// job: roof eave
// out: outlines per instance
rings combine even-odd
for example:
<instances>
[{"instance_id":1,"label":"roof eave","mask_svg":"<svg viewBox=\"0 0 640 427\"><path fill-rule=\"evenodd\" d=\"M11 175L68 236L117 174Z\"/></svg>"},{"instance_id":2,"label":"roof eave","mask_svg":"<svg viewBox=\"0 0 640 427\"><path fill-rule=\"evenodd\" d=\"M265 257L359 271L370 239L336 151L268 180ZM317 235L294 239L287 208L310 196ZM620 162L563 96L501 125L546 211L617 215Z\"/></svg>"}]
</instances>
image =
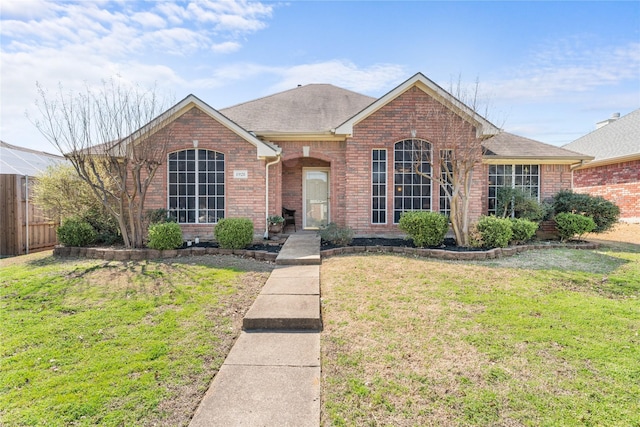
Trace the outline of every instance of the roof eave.
<instances>
[{"instance_id":1,"label":"roof eave","mask_svg":"<svg viewBox=\"0 0 640 427\"><path fill-rule=\"evenodd\" d=\"M584 169L593 167L604 166L617 163L633 161L640 160L640 153L629 154L629 155L614 157L603 159L596 160L592 160L576 169Z\"/></svg>"},{"instance_id":2,"label":"roof eave","mask_svg":"<svg viewBox=\"0 0 640 427\"><path fill-rule=\"evenodd\" d=\"M572 165L582 163L593 159L593 157L585 156L576 157L570 156L507 156L485 155L482 159L482 164L565 164Z\"/></svg>"}]
</instances>

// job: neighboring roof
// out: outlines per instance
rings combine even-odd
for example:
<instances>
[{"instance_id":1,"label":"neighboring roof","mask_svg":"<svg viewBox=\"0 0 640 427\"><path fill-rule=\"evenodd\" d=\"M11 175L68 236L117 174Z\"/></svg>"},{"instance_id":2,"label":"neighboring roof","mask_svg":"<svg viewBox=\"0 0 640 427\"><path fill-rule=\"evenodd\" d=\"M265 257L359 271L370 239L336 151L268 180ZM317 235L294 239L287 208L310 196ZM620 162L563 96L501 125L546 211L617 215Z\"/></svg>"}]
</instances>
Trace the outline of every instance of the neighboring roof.
<instances>
[{"instance_id":1,"label":"neighboring roof","mask_svg":"<svg viewBox=\"0 0 640 427\"><path fill-rule=\"evenodd\" d=\"M64 157L44 152L16 146L0 141L0 174L10 174L34 176L52 166L66 162Z\"/></svg>"},{"instance_id":2,"label":"neighboring roof","mask_svg":"<svg viewBox=\"0 0 640 427\"><path fill-rule=\"evenodd\" d=\"M568 163L570 164L593 159L593 157L541 142L506 132L502 132L495 136L483 141L484 154L483 159L487 162L498 161L507 159L511 161L515 159L520 160L552 161L554 163Z\"/></svg>"},{"instance_id":3,"label":"neighboring roof","mask_svg":"<svg viewBox=\"0 0 640 427\"><path fill-rule=\"evenodd\" d=\"M309 84L272 95L219 110L220 112L246 129L260 135L279 134L330 134L333 129L375 101L377 99L328 84Z\"/></svg>"},{"instance_id":4,"label":"neighboring roof","mask_svg":"<svg viewBox=\"0 0 640 427\"><path fill-rule=\"evenodd\" d=\"M634 111L562 147L574 151L584 153L595 157L594 161L589 163L587 166L596 166L597 164L610 163L615 160L624 161L629 158L636 157L640 157L640 108Z\"/></svg>"},{"instance_id":5,"label":"neighboring roof","mask_svg":"<svg viewBox=\"0 0 640 427\"><path fill-rule=\"evenodd\" d=\"M456 112L459 116L473 124L476 128L478 137L484 137L498 134L500 130L486 119L478 114L472 109L458 99L421 73L418 73L374 102L366 108L347 120L335 129L335 133L349 135L353 134L353 126L368 117L411 88L415 86L424 91L440 102L446 107Z\"/></svg>"}]
</instances>

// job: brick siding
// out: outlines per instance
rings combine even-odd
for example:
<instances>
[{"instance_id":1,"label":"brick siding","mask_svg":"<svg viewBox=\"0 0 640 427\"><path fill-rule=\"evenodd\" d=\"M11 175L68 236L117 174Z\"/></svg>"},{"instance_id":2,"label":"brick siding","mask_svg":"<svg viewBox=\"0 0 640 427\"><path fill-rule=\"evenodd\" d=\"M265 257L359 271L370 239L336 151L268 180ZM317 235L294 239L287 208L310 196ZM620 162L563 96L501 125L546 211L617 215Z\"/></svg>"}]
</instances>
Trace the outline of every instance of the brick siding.
<instances>
[{"instance_id":1,"label":"brick siding","mask_svg":"<svg viewBox=\"0 0 640 427\"><path fill-rule=\"evenodd\" d=\"M614 203L621 209L621 219L640 218L640 160L636 160L582 169L574 171L573 182L575 192L586 193L596 196L601 196Z\"/></svg>"}]
</instances>

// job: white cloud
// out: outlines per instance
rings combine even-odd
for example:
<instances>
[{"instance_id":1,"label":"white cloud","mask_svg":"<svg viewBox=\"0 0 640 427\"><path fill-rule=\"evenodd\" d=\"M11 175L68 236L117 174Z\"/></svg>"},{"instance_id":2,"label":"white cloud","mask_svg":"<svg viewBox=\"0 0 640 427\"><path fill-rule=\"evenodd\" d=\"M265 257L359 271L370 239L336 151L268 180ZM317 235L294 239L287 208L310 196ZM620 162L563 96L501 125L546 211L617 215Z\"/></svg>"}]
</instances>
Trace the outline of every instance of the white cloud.
<instances>
[{"instance_id":1,"label":"white cloud","mask_svg":"<svg viewBox=\"0 0 640 427\"><path fill-rule=\"evenodd\" d=\"M163 28L166 26L166 22L163 18L156 14L148 12L142 12L133 14L131 19L137 22L145 28Z\"/></svg>"},{"instance_id":2,"label":"white cloud","mask_svg":"<svg viewBox=\"0 0 640 427\"><path fill-rule=\"evenodd\" d=\"M586 46L578 39L566 39L545 47L534 55L532 60L499 81L489 82L492 92L498 94L499 98L526 101L566 100L567 96L571 96L603 87L612 86L628 81L637 81L640 70L640 43L633 42L620 46Z\"/></svg>"},{"instance_id":3,"label":"white cloud","mask_svg":"<svg viewBox=\"0 0 640 427\"><path fill-rule=\"evenodd\" d=\"M236 42L235 42L230 41L226 42L215 44L211 46L211 50L216 53L229 53L233 52L238 51L241 47L240 43Z\"/></svg>"}]
</instances>

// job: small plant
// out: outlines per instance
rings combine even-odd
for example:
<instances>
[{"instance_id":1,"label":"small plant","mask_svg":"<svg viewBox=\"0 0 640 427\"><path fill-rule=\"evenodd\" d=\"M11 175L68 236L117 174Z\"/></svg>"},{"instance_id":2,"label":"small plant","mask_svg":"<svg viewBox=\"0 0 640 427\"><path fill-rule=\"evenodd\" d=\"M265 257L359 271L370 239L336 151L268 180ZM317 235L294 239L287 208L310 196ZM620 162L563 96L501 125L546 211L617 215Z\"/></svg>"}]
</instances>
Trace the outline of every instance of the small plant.
<instances>
[{"instance_id":1,"label":"small plant","mask_svg":"<svg viewBox=\"0 0 640 427\"><path fill-rule=\"evenodd\" d=\"M57 235L60 242L66 246L77 246L79 247L86 246L95 242L97 236L96 232L88 222L78 217L70 217L63 220L61 225L57 230Z\"/></svg>"},{"instance_id":2,"label":"small plant","mask_svg":"<svg viewBox=\"0 0 640 427\"><path fill-rule=\"evenodd\" d=\"M518 244L527 242L531 240L535 235L536 231L538 228L538 223L526 219L520 218L512 218L511 221L512 234L511 242Z\"/></svg>"},{"instance_id":3,"label":"small plant","mask_svg":"<svg viewBox=\"0 0 640 427\"><path fill-rule=\"evenodd\" d=\"M417 247L438 246L442 244L449 227L448 218L444 215L436 212L418 211L410 211L402 214L399 223L399 229L405 232Z\"/></svg>"},{"instance_id":4,"label":"small plant","mask_svg":"<svg viewBox=\"0 0 640 427\"><path fill-rule=\"evenodd\" d=\"M521 218L537 222L544 220L548 214L550 207L544 203L539 203L536 199L532 197L521 188L516 188L504 187L498 189L496 203L496 215L502 217L510 217Z\"/></svg>"},{"instance_id":5,"label":"small plant","mask_svg":"<svg viewBox=\"0 0 640 427\"><path fill-rule=\"evenodd\" d=\"M182 230L178 224L174 222L161 222L159 223L153 224L149 227L148 238L148 247L153 249L162 250L174 249L180 247L183 242Z\"/></svg>"},{"instance_id":6,"label":"small plant","mask_svg":"<svg viewBox=\"0 0 640 427\"><path fill-rule=\"evenodd\" d=\"M580 237L584 234L592 231L596 228L596 224L592 218L583 215L568 213L560 213L555 216L558 231L562 241L568 240L573 238L576 236Z\"/></svg>"},{"instance_id":7,"label":"small plant","mask_svg":"<svg viewBox=\"0 0 640 427\"><path fill-rule=\"evenodd\" d=\"M511 239L513 235L511 220L506 218L498 218L494 216L482 216L477 224L477 229L481 236L483 247L495 248L498 247L506 247Z\"/></svg>"},{"instance_id":8,"label":"small plant","mask_svg":"<svg viewBox=\"0 0 640 427\"><path fill-rule=\"evenodd\" d=\"M221 248L232 249L241 249L247 247L252 243L254 230L253 222L249 219L245 218L225 218L220 220L219 220L214 230L215 237Z\"/></svg>"},{"instance_id":9,"label":"small plant","mask_svg":"<svg viewBox=\"0 0 640 427\"><path fill-rule=\"evenodd\" d=\"M598 233L606 231L612 228L619 219L620 211L618 206L600 196L593 196L588 194L576 193L570 190L562 190L555 195L553 199L553 209L556 214L563 213L567 213L580 214L592 218L596 225L592 231Z\"/></svg>"},{"instance_id":10,"label":"small plant","mask_svg":"<svg viewBox=\"0 0 640 427\"><path fill-rule=\"evenodd\" d=\"M284 222L284 218L282 216L278 215L272 215L268 216L267 220L270 225L276 225L281 224Z\"/></svg>"},{"instance_id":11,"label":"small plant","mask_svg":"<svg viewBox=\"0 0 640 427\"><path fill-rule=\"evenodd\" d=\"M329 242L336 245L348 245L352 242L354 233L350 227L341 227L335 223L330 223L321 228L318 232L322 240Z\"/></svg>"}]
</instances>

